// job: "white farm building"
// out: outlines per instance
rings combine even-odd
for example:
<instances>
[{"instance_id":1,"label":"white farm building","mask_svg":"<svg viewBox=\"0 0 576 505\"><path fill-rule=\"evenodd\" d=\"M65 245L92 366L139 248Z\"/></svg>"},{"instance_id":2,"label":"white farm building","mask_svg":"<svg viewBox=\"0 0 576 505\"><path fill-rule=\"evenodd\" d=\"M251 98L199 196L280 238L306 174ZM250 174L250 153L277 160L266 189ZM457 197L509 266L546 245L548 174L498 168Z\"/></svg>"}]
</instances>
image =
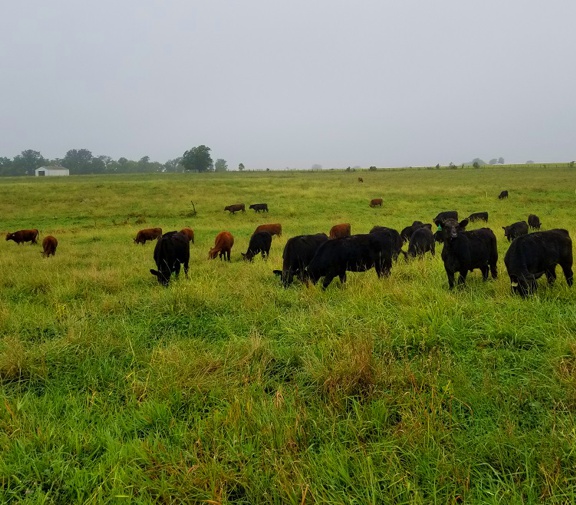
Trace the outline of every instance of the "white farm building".
<instances>
[{"instance_id":1,"label":"white farm building","mask_svg":"<svg viewBox=\"0 0 576 505\"><path fill-rule=\"evenodd\" d=\"M43 166L45 167L40 167L35 170L35 176L69 176L69 169L61 167L49 166Z\"/></svg>"}]
</instances>

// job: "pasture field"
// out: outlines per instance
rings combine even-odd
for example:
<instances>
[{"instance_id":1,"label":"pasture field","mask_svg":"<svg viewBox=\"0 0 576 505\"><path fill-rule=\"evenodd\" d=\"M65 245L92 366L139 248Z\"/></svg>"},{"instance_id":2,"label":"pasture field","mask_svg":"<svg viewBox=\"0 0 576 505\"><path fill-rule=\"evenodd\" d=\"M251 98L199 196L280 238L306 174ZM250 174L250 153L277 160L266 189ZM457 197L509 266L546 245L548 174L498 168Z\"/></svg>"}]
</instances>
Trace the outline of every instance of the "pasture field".
<instances>
[{"instance_id":1,"label":"pasture field","mask_svg":"<svg viewBox=\"0 0 576 505\"><path fill-rule=\"evenodd\" d=\"M88 503L335 504L576 503L576 290L568 288L559 268L557 284L549 289L541 278L537 294L526 301L512 295L503 260L507 247L501 227L537 213L546 229L563 227L576 239L576 173L572 167L546 166L471 169L286 172L0 179L0 503L46 504ZM440 211L456 209L461 215L488 210L499 248L499 279L483 283L478 270L468 275L467 286L450 292L438 247L436 257L394 264L390 278L378 279L373 271L349 274L345 286L336 280L323 292L319 286L282 288L272 269L281 268L282 250L289 236L328 231L333 224L351 222L353 233L367 233L374 224L401 229L416 219L428 222ZM134 245L137 230L157 226L166 231L191 226L195 231L189 280L182 277L164 290L151 275L153 244ZM257 224L281 222L284 235L273 239L270 259L246 263L240 259ZM4 240L4 232L38 227L41 239L51 233L60 241L55 258L41 258L41 245L19 245ZM231 263L206 259L216 233L228 229L235 237ZM227 214L224 205L268 202L270 214ZM369 208L369 199L383 197L383 208ZM511 193L507 200L496 199L503 188ZM191 217L191 199L199 213Z\"/></svg>"}]
</instances>

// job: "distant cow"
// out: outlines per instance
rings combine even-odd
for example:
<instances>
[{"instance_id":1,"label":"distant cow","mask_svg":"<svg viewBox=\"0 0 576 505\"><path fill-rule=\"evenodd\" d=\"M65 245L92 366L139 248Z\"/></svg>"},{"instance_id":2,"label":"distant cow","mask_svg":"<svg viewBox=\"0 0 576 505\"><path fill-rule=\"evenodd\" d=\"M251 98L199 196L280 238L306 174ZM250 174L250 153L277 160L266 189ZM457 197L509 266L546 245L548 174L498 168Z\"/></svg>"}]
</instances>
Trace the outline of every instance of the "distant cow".
<instances>
[{"instance_id":1,"label":"distant cow","mask_svg":"<svg viewBox=\"0 0 576 505\"><path fill-rule=\"evenodd\" d=\"M532 229L534 229L539 230L541 227L541 223L539 217L531 213L528 217L528 226Z\"/></svg>"},{"instance_id":2,"label":"distant cow","mask_svg":"<svg viewBox=\"0 0 576 505\"><path fill-rule=\"evenodd\" d=\"M269 232L264 231L262 232L258 232L253 234L250 239L248 249L246 253L241 253L245 260L250 261L260 252L264 260L269 254L270 249L272 240L272 237Z\"/></svg>"},{"instance_id":3,"label":"distant cow","mask_svg":"<svg viewBox=\"0 0 576 505\"><path fill-rule=\"evenodd\" d=\"M369 233L383 233L387 235L392 245L392 257L396 262L401 252L407 260L406 252L402 251L403 241L398 231L394 229L386 227L380 226L374 226Z\"/></svg>"},{"instance_id":4,"label":"distant cow","mask_svg":"<svg viewBox=\"0 0 576 505\"><path fill-rule=\"evenodd\" d=\"M273 236L276 235L281 236L282 234L282 227L280 223L273 223L271 224L264 224L260 225L255 229L254 233L259 233L257 232L265 231L269 233Z\"/></svg>"},{"instance_id":5,"label":"distant cow","mask_svg":"<svg viewBox=\"0 0 576 505\"><path fill-rule=\"evenodd\" d=\"M181 265L184 265L184 271L187 278L188 275L190 252L190 242L188 236L180 232L170 231L159 237L154 249L153 257L158 270L150 269L150 273L157 277L158 282L164 286L168 286L172 272L175 273L175 277L178 278L180 271Z\"/></svg>"},{"instance_id":6,"label":"distant cow","mask_svg":"<svg viewBox=\"0 0 576 505\"><path fill-rule=\"evenodd\" d=\"M190 242L194 244L194 232L191 228L187 227L186 227L181 230L180 229L180 233L184 234L189 237Z\"/></svg>"},{"instance_id":7,"label":"distant cow","mask_svg":"<svg viewBox=\"0 0 576 505\"><path fill-rule=\"evenodd\" d=\"M488 222L488 212L475 212L477 213L472 213L468 218L469 222L481 221Z\"/></svg>"},{"instance_id":8,"label":"distant cow","mask_svg":"<svg viewBox=\"0 0 576 505\"><path fill-rule=\"evenodd\" d=\"M240 211L245 212L245 206L244 202L239 204L235 204L227 206L223 210L228 211L232 214L236 214L234 213Z\"/></svg>"},{"instance_id":9,"label":"distant cow","mask_svg":"<svg viewBox=\"0 0 576 505\"><path fill-rule=\"evenodd\" d=\"M371 199L369 206L370 204L370 207L378 207L376 206L382 207L383 203L383 199L381 198Z\"/></svg>"},{"instance_id":10,"label":"distant cow","mask_svg":"<svg viewBox=\"0 0 576 505\"><path fill-rule=\"evenodd\" d=\"M524 221L520 221L508 226L503 227L504 233L509 242L513 241L517 237L528 234L528 224Z\"/></svg>"},{"instance_id":11,"label":"distant cow","mask_svg":"<svg viewBox=\"0 0 576 505\"><path fill-rule=\"evenodd\" d=\"M434 224L437 226L441 226L444 221L449 220L453 220L458 221L458 212L456 211L445 211L438 213L438 214L433 220Z\"/></svg>"},{"instance_id":12,"label":"distant cow","mask_svg":"<svg viewBox=\"0 0 576 505\"><path fill-rule=\"evenodd\" d=\"M442 257L447 275L450 289L454 287L455 272L459 272L458 284L465 284L467 273L477 268L481 270L484 282L488 279L489 270L495 280L497 276L497 262L498 256L496 235L488 228L483 228L471 231L464 231L469 221L466 219L459 223L455 220L447 220L443 222L442 230L444 245L442 252Z\"/></svg>"},{"instance_id":13,"label":"distant cow","mask_svg":"<svg viewBox=\"0 0 576 505\"><path fill-rule=\"evenodd\" d=\"M348 222L343 224L339 224L335 225L330 229L329 236L330 239L338 238L352 235L351 234L351 226Z\"/></svg>"},{"instance_id":14,"label":"distant cow","mask_svg":"<svg viewBox=\"0 0 576 505\"><path fill-rule=\"evenodd\" d=\"M573 261L572 242L567 229L555 229L541 232L537 232L519 237L512 243L507 252L504 260L510 279L513 292L517 293L524 297L534 292L537 287L537 279L545 274L550 285L554 283L556 276L555 270L557 264L561 266L568 285L573 286L573 273L572 269Z\"/></svg>"},{"instance_id":15,"label":"distant cow","mask_svg":"<svg viewBox=\"0 0 576 505\"><path fill-rule=\"evenodd\" d=\"M402 239L403 242L409 242L410 239L415 230L424 226L425 226L423 222L419 221L414 221L411 226L406 227L401 231L400 235Z\"/></svg>"},{"instance_id":16,"label":"distant cow","mask_svg":"<svg viewBox=\"0 0 576 505\"><path fill-rule=\"evenodd\" d=\"M364 182L362 177L358 177L358 182L364 183L362 182Z\"/></svg>"},{"instance_id":17,"label":"distant cow","mask_svg":"<svg viewBox=\"0 0 576 505\"><path fill-rule=\"evenodd\" d=\"M392 244L390 238L384 233L370 233L350 236L327 241L319 247L317 252L307 269L307 273L311 281L315 284L320 278L325 277L322 286L325 290L335 277L339 277L342 284L346 281L346 271L362 272L375 268L378 277L390 274L392 263Z\"/></svg>"},{"instance_id":18,"label":"distant cow","mask_svg":"<svg viewBox=\"0 0 576 505\"><path fill-rule=\"evenodd\" d=\"M21 230L11 233L6 234L6 241L11 240L15 242L19 245L24 242L31 242L31 244L37 244L37 239L40 232L36 229L31 229L27 230Z\"/></svg>"},{"instance_id":19,"label":"distant cow","mask_svg":"<svg viewBox=\"0 0 576 505\"><path fill-rule=\"evenodd\" d=\"M327 234L322 233L312 235L302 235L293 237L288 240L284 248L283 255L283 263L282 270L274 270L274 273L281 276L283 286L288 287L293 281L295 274L303 283L306 279L306 274L305 270L314 257L319 247L328 240Z\"/></svg>"},{"instance_id":20,"label":"distant cow","mask_svg":"<svg viewBox=\"0 0 576 505\"><path fill-rule=\"evenodd\" d=\"M53 236L49 235L44 238L42 243L43 249L42 255L45 257L54 256L55 254L58 243L57 239Z\"/></svg>"},{"instance_id":21,"label":"distant cow","mask_svg":"<svg viewBox=\"0 0 576 505\"><path fill-rule=\"evenodd\" d=\"M254 211L258 213L262 211L263 212L268 212L268 205L265 203L261 203L257 204L253 204L249 206L249 209L253 209Z\"/></svg>"},{"instance_id":22,"label":"distant cow","mask_svg":"<svg viewBox=\"0 0 576 505\"><path fill-rule=\"evenodd\" d=\"M231 233L227 231L221 231L216 237L215 242L215 246L210 249L208 259L214 259L219 254L220 260L224 259L230 262L230 257L231 249L234 243L234 239Z\"/></svg>"},{"instance_id":23,"label":"distant cow","mask_svg":"<svg viewBox=\"0 0 576 505\"><path fill-rule=\"evenodd\" d=\"M155 240L162 236L162 228L150 228L148 229L143 229L138 232L136 237L134 240L134 244L144 244L148 241Z\"/></svg>"},{"instance_id":24,"label":"distant cow","mask_svg":"<svg viewBox=\"0 0 576 505\"><path fill-rule=\"evenodd\" d=\"M431 230L432 226L431 224L427 224L415 230L410 239L408 251L408 255L412 257L418 256L423 257L426 252L430 251L433 257L435 254L435 243L434 236Z\"/></svg>"},{"instance_id":25,"label":"distant cow","mask_svg":"<svg viewBox=\"0 0 576 505\"><path fill-rule=\"evenodd\" d=\"M499 199L503 199L508 198L509 195L507 190L504 190L503 192L502 190L498 197Z\"/></svg>"}]
</instances>

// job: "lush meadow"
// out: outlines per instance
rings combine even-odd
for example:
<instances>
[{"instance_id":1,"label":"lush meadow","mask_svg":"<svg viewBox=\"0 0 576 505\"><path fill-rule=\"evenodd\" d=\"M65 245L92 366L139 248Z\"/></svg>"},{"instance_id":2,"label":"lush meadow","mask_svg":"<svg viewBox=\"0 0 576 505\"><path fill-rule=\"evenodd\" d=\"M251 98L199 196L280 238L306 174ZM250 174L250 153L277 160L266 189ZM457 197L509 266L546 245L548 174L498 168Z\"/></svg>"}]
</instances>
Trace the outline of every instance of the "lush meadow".
<instances>
[{"instance_id":1,"label":"lush meadow","mask_svg":"<svg viewBox=\"0 0 576 505\"><path fill-rule=\"evenodd\" d=\"M576 172L565 166L427 170L288 172L3 179L0 184L0 502L5 503L503 503L576 503L576 290L568 288L559 268L557 284L549 289L541 278L537 295L525 300L512 296L503 261L506 248L502 227L537 213L546 229L562 226L576 239ZM467 286L450 292L438 247L436 257L394 264L391 277L379 280L373 271L349 274L345 286L335 279L326 291L297 284L284 290L271 270L279 268L286 239L297 234L327 232L334 223L351 222L353 233L367 233L374 224L400 229L417 219L428 222L440 211L456 209L462 215L487 210L499 243L499 279L483 283L478 270L468 276ZM191 226L197 238L191 249L190 275L162 289L151 274L153 242L142 246L132 243L138 229L155 226L167 231ZM285 234L273 240L270 259L245 263L240 258L256 225L280 221ZM51 233L60 241L55 258L43 259L39 247L4 241L5 232L38 227L41 239ZM216 233L228 229L235 237L231 263L206 259ZM268 202L270 214L227 214L224 205ZM382 208L369 208L368 201L379 196L385 200ZM503 188L511 193L507 200L496 199Z\"/></svg>"}]
</instances>

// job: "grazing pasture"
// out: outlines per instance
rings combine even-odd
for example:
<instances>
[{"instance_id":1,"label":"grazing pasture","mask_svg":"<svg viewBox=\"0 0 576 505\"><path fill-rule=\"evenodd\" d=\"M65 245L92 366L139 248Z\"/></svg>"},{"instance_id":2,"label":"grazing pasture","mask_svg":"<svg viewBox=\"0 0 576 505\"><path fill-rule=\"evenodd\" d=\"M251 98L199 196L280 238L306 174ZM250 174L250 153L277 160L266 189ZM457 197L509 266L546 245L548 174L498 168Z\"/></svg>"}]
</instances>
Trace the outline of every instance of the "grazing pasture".
<instances>
[{"instance_id":1,"label":"grazing pasture","mask_svg":"<svg viewBox=\"0 0 576 505\"><path fill-rule=\"evenodd\" d=\"M501 227L537 213L546 229L565 228L576 238L576 174L572 168L552 166L505 166L448 170L377 170L362 184L357 184L359 174L341 171L233 173L1 179L0 232L38 228L40 241L49 234L58 237L58 254L46 261L39 244L22 247L0 238L0 503L59 503L575 503L576 497L576 292L561 279L551 288L540 278L538 292L526 299L513 295L503 259L509 246ZM480 209L490 213L490 223L469 223L468 231L487 225L497 236L499 278L483 282L479 271L469 272L465 286L450 291L440 253L406 263L401 255L388 278L349 271L345 286L336 278L326 290L297 282L285 289L273 271L282 267L282 248L292 236L325 232L335 223L350 223L355 234L366 233L376 225L402 230L416 220L429 222L444 209L455 209L464 217ZM139 229L154 226L167 231L193 228L196 242L190 245L189 280L182 276L163 289L151 274L155 241L135 248L133 240ZM282 223L282 236L274 238L267 261L244 262L241 257L256 226L269 222ZM207 260L207 253L221 230L230 230L235 240L231 262ZM259 202L265 194L269 214L222 212L230 202ZM374 194L383 196L382 208L367 205ZM508 188L513 197L497 199L502 188ZM197 215L190 214L189 201L194 201Z\"/></svg>"}]
</instances>

